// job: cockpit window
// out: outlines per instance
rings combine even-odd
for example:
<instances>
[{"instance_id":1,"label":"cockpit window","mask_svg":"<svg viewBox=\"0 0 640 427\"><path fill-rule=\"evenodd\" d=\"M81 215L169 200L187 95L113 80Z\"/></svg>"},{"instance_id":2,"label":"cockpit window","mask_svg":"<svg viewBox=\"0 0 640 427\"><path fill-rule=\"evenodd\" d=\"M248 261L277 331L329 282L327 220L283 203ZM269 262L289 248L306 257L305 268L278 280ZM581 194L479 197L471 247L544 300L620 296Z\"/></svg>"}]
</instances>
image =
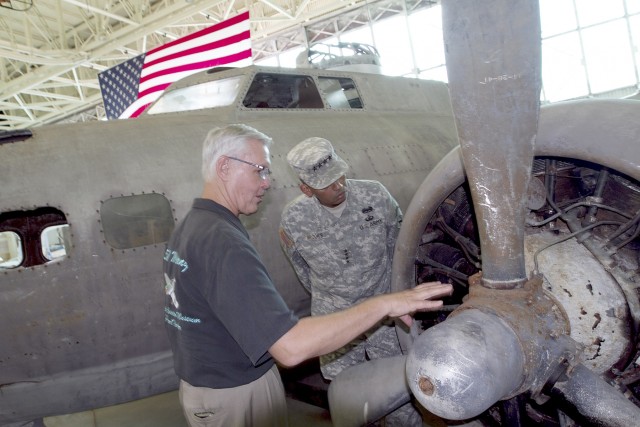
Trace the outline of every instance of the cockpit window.
<instances>
[{"instance_id":1,"label":"cockpit window","mask_svg":"<svg viewBox=\"0 0 640 427\"><path fill-rule=\"evenodd\" d=\"M174 220L170 203L163 195L154 193L111 198L103 202L100 211L101 221L106 242L115 249L127 249L164 242L168 240L174 227Z\"/></svg>"},{"instance_id":2,"label":"cockpit window","mask_svg":"<svg viewBox=\"0 0 640 427\"><path fill-rule=\"evenodd\" d=\"M243 101L243 105L248 108L300 108L323 109L324 105L315 83L312 77L300 75L291 75L271 73L257 73Z\"/></svg>"},{"instance_id":3,"label":"cockpit window","mask_svg":"<svg viewBox=\"0 0 640 427\"><path fill-rule=\"evenodd\" d=\"M329 104L330 108L335 109L352 108L357 109L361 109L363 106L359 93L352 79L348 78L320 77L319 80L321 90Z\"/></svg>"},{"instance_id":4,"label":"cockpit window","mask_svg":"<svg viewBox=\"0 0 640 427\"><path fill-rule=\"evenodd\" d=\"M166 92L158 101L149 108L145 114L155 114L194 110L218 107L230 106L236 100L243 75L230 78L212 81Z\"/></svg>"}]
</instances>

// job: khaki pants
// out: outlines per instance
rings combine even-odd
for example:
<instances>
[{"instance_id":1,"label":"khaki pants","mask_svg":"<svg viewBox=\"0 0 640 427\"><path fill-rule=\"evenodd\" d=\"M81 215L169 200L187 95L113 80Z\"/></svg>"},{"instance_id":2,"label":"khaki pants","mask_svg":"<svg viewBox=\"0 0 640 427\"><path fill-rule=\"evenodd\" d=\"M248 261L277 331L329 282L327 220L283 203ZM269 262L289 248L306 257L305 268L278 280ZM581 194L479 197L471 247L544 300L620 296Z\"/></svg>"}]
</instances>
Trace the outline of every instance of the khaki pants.
<instances>
[{"instance_id":1,"label":"khaki pants","mask_svg":"<svg viewBox=\"0 0 640 427\"><path fill-rule=\"evenodd\" d=\"M277 427L288 426L288 418L284 388L277 367L275 366L258 379L248 384L232 388L220 389L214 389L203 387L195 387L184 381L180 380L179 395L180 401L188 424L192 427Z\"/></svg>"}]
</instances>

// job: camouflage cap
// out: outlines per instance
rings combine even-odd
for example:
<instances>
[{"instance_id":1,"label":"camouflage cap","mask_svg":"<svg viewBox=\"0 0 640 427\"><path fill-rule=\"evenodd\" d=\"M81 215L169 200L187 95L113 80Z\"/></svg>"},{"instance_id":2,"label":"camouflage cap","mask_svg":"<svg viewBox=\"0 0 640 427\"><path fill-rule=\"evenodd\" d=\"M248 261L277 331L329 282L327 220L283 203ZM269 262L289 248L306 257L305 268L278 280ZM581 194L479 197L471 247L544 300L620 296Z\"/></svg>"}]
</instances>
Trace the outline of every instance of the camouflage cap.
<instances>
[{"instance_id":1,"label":"camouflage cap","mask_svg":"<svg viewBox=\"0 0 640 427\"><path fill-rule=\"evenodd\" d=\"M347 163L337 155L331 143L326 139L317 137L313 137L304 140L291 149L287 155L287 161L303 182L315 189L322 189L327 187L337 180L342 176L346 174L348 167Z\"/></svg>"}]
</instances>

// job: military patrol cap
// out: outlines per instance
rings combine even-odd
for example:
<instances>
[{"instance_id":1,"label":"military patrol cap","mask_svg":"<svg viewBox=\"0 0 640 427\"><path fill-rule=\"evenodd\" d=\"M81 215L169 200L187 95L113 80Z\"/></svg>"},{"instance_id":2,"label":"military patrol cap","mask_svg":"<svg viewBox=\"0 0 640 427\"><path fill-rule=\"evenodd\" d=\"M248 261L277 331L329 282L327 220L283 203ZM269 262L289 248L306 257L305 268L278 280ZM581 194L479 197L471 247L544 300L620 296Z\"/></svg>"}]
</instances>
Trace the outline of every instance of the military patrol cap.
<instances>
[{"instance_id":1,"label":"military patrol cap","mask_svg":"<svg viewBox=\"0 0 640 427\"><path fill-rule=\"evenodd\" d=\"M312 137L302 141L293 148L287 155L287 161L303 182L313 189L322 189L327 187L344 175L345 175L348 169L347 163L337 155L331 143L327 139L316 137Z\"/></svg>"}]
</instances>

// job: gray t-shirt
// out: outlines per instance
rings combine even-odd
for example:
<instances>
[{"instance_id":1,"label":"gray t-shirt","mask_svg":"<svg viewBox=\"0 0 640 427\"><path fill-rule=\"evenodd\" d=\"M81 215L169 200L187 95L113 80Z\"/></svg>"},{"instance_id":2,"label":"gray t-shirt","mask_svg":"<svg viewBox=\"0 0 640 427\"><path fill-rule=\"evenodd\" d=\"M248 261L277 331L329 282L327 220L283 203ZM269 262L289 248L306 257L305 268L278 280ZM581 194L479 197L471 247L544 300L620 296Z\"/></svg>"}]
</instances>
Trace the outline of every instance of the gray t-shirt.
<instances>
[{"instance_id":1,"label":"gray t-shirt","mask_svg":"<svg viewBox=\"0 0 640 427\"><path fill-rule=\"evenodd\" d=\"M299 321L277 291L246 230L237 217L220 205L208 199L196 199L191 210L174 231L168 243L163 262L165 277L165 322L174 356L175 369L178 376L193 386L215 388L227 388L247 384L261 376L275 364L267 350Z\"/></svg>"}]
</instances>

